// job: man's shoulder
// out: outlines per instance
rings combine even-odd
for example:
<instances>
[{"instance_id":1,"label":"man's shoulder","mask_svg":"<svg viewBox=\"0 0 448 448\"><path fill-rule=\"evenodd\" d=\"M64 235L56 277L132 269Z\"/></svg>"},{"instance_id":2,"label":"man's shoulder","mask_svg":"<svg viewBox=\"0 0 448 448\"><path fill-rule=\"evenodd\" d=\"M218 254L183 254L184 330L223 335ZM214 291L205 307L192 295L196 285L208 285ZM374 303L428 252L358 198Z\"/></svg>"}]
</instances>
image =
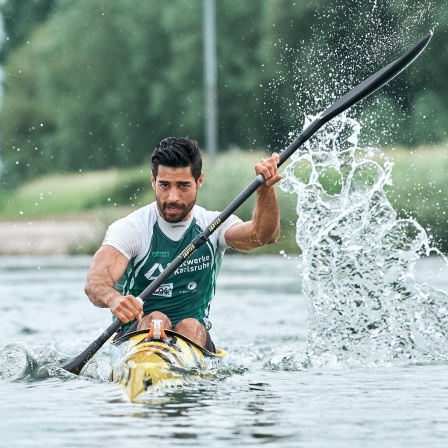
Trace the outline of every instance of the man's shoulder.
<instances>
[{"instance_id":1,"label":"man's shoulder","mask_svg":"<svg viewBox=\"0 0 448 448\"><path fill-rule=\"evenodd\" d=\"M121 232L127 229L132 228L134 229L142 235L146 233L148 228L152 228L157 220L157 212L155 207L156 203L151 203L134 211L123 217L119 219L110 225L109 229L117 229Z\"/></svg>"},{"instance_id":2,"label":"man's shoulder","mask_svg":"<svg viewBox=\"0 0 448 448\"><path fill-rule=\"evenodd\" d=\"M123 218L132 221L142 221L147 222L151 220L151 218L156 221L157 215L156 202L153 202L134 211L129 214Z\"/></svg>"},{"instance_id":3,"label":"man's shoulder","mask_svg":"<svg viewBox=\"0 0 448 448\"><path fill-rule=\"evenodd\" d=\"M209 224L212 220L218 216L220 212L218 211L214 211L208 210L203 207L196 204L193 208L193 216L196 220L198 222L205 222L205 224Z\"/></svg>"}]
</instances>

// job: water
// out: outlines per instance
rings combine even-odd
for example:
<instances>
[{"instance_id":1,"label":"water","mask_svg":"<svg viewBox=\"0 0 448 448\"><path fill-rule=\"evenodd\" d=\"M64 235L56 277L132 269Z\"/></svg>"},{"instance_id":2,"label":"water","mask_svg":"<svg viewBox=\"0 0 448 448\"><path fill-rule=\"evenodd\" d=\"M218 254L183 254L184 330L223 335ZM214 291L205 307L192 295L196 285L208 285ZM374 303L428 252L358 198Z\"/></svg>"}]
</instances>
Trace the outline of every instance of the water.
<instances>
[{"instance_id":1,"label":"water","mask_svg":"<svg viewBox=\"0 0 448 448\"><path fill-rule=\"evenodd\" d=\"M385 193L393 166L376 149L359 147L360 124L350 116L344 115L332 121L296 155L286 171L283 187L298 195L297 241L304 253L301 259L284 256L232 256L225 259L211 316L215 343L230 353L216 378L157 392L144 405L129 404L118 385L108 381L109 366L106 348L102 349L79 378L60 370L59 365L82 351L111 322L108 311L94 308L83 295L83 283L90 259L81 257L53 258L5 258L0 260L0 308L3 318L0 357L1 444L14 447L135 446L139 443L172 446L218 447L259 445L277 447L445 447L448 428L448 389L445 378L448 355L448 279L445 259L433 249L424 229L411 219L399 220ZM351 86L360 73L346 73L342 68L354 66L342 53L337 55L344 83L334 82L329 91L319 87L325 80L334 78L333 68L323 76L324 64L308 64L317 74L319 96L307 91L290 104L295 110L321 109ZM367 58L351 50L370 74L395 41L395 34ZM381 26L366 37L373 45L390 34L380 21ZM39 381L30 379L44 366L52 373L50 379ZM295 79L298 87L302 75L297 61ZM380 10L378 2L373 2L372 17ZM378 118L373 111L367 118L374 124ZM439 256L419 258L432 252ZM384 131L390 138L393 126ZM314 48L325 48L319 41Z\"/></svg>"},{"instance_id":2,"label":"water","mask_svg":"<svg viewBox=\"0 0 448 448\"><path fill-rule=\"evenodd\" d=\"M359 123L345 115L337 118L297 154L286 171L283 187L298 195L297 241L303 252L303 256L229 256L225 259L212 309L213 335L216 344L230 353L216 378L155 392L144 405L130 404L117 384L109 382L108 349L103 348L81 376L73 376L60 369L60 365L79 353L110 324L109 311L92 307L83 293L83 283L91 258L0 258L0 290L3 325L0 354L0 398L3 410L0 426L5 446L95 446L134 446L138 443L156 443L160 446L188 446L357 447L446 446L445 435L448 428L448 388L445 384L447 349L447 266L443 256L433 249L425 231L415 221L398 219L385 194L392 166L379 151L358 147ZM33 380L44 365L51 373L49 380ZM420 258L433 252L439 256Z\"/></svg>"},{"instance_id":3,"label":"water","mask_svg":"<svg viewBox=\"0 0 448 448\"><path fill-rule=\"evenodd\" d=\"M393 165L378 148L393 141L399 121L406 119L406 114L389 113L380 91L368 99L336 117L308 141L294 154L285 170L281 187L297 196L296 240L303 253L303 290L308 302L308 346L302 365L375 368L380 366L446 362L448 358L448 293L416 280L414 276L415 265L421 255L435 254L442 266L446 266L446 259L433 245L425 230L414 219L400 219L388 200L386 190L391 184L391 172ZM400 14L407 17L405 30L396 30L386 8L375 3L371 11L366 13L364 5L344 5L336 3L335 7L320 15L324 20L312 25L317 37L306 52L308 64L303 64L302 58L293 56L298 49L286 48L284 55L294 87L290 105L296 110L296 116L310 110L321 111L362 80L390 62L387 55L396 51L418 28L416 24L433 29L435 21L433 5L416 1L415 8L404 8ZM341 12L349 22L359 19L358 14L373 24L361 39L354 39L336 19ZM286 77L279 71L278 79L270 85L273 95L280 92ZM316 118L305 113L303 129ZM325 41L327 35L338 38L338 45ZM381 133L373 137L371 125L380 127ZM323 61L327 55L334 55L336 64ZM299 133L296 126L289 136L291 141ZM385 117L392 119L387 126L380 124ZM379 109L370 109L372 101L377 102ZM409 95L393 98L399 103ZM309 84L309 78L314 84L305 89L300 87ZM325 27L326 19L334 24ZM368 112L358 114L365 106Z\"/></svg>"},{"instance_id":4,"label":"water","mask_svg":"<svg viewBox=\"0 0 448 448\"><path fill-rule=\"evenodd\" d=\"M448 293L434 288L429 284L420 284L414 277L414 268L420 254L436 253L443 267L445 258L433 247L424 229L414 219L400 219L388 200L385 189L391 182L392 163L378 150L359 147L360 124L354 119L342 114L325 127L319 135L293 156L292 161L286 169L282 188L297 194L297 242L303 251L304 289L309 301L310 312L309 317L308 353L314 365L334 362L375 366L387 363L429 362L446 361L448 357Z\"/></svg>"},{"instance_id":5,"label":"water","mask_svg":"<svg viewBox=\"0 0 448 448\"><path fill-rule=\"evenodd\" d=\"M2 446L88 447L133 446L137 443L155 443L159 446L228 446L317 447L334 446L399 447L444 446L448 425L448 389L446 385L446 363L438 363L379 366L374 368L339 365L311 366L307 357L308 309L301 285L300 260L279 255L254 257L238 255L225 258L212 311L213 335L216 343L230 353L223 368L222 378L199 382L181 389L172 389L157 393L146 405L136 405L128 402L117 384L108 382L108 349L101 350L88 377L56 376L43 381L2 379L0 389ZM55 351L61 355L75 356L109 324L108 310L94 308L83 294L83 283L90 259L81 257L61 258L0 258L0 309L4 318L0 347L9 344L9 354L17 361L24 346L38 355L53 359ZM448 289L448 278L442 265L434 258L426 258L416 263L416 282L426 281L435 287Z\"/></svg>"}]
</instances>

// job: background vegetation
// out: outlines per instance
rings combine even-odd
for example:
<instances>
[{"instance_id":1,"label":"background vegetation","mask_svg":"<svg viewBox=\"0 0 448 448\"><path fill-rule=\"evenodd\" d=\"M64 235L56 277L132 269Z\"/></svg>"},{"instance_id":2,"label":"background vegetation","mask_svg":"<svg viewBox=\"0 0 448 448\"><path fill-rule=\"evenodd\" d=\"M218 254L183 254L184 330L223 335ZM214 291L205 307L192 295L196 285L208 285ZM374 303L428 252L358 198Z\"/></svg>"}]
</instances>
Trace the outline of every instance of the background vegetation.
<instances>
[{"instance_id":1,"label":"background vegetation","mask_svg":"<svg viewBox=\"0 0 448 448\"><path fill-rule=\"evenodd\" d=\"M3 106L0 115L0 158L4 166L0 179L4 189L45 173L103 169L114 167L134 167L146 161L156 143L168 135L188 135L197 139L203 147L204 125L202 1L78 0L6 0L1 7L7 37L0 54L5 73ZM219 145L223 151L233 147L250 148L282 147L301 126L304 113L317 113L334 98L400 54L438 22L433 40L415 67L404 72L386 89L362 105L362 118L369 127L368 138L386 144L418 145L445 141L448 116L448 90L445 85L448 51L446 1L397 0L388 2L349 0L321 0L314 2L296 2L289 0L265 0L261 2L236 2L232 0L216 1L218 77Z\"/></svg>"},{"instance_id":2,"label":"background vegetation","mask_svg":"<svg viewBox=\"0 0 448 448\"><path fill-rule=\"evenodd\" d=\"M20 220L31 220L64 216L82 217L103 222L104 229L113 221L154 200L154 194L149 182L149 167L123 170L112 169L87 173L57 174L27 182L12 192L0 194L0 207L3 219ZM446 174L448 170L448 160L444 148L423 148L416 152L403 148L384 152L394 164L392 175L393 185L387 188L388 197L400 217L412 217L427 229L433 244L439 248L445 248L448 237L447 215L448 205L448 180ZM254 178L253 165L260 159L261 153L233 150L219 155L216 165L209 166L205 157L205 188L201 189L198 196L198 204L212 210L223 210ZM257 252L294 254L300 252L295 240L296 205L297 197L277 189L281 208L281 235L278 245L260 248ZM254 200L249 198L236 212L244 221L251 218ZM92 251L99 246L92 245Z\"/></svg>"},{"instance_id":3,"label":"background vegetation","mask_svg":"<svg viewBox=\"0 0 448 448\"><path fill-rule=\"evenodd\" d=\"M121 211L146 202L153 195L148 190L148 174L139 167L146 166L155 143L168 135L187 135L196 139L204 148L204 114L202 1L76 0L4 0L0 6L6 37L0 52L0 62L4 71L4 88L0 116L0 219L106 209ZM352 112L363 122L363 133L369 144L409 148L395 153L399 159L394 175L399 178L391 196L401 214L412 214L431 228L435 239L448 243L444 175L439 169L446 164L448 93L445 84L448 61L448 5L445 0L393 0L388 2L344 0L237 2L233 0L217 0L217 32L219 144L221 154L218 165L208 167L209 188L201 190L201 201L208 207L219 209L228 203L252 177L252 158L257 148L281 149L299 132L305 113L318 113L335 98L396 57L433 28L436 34L418 62ZM295 221L293 201L285 195L281 200L291 202L282 206L284 226ZM250 216L252 204L239 213Z\"/></svg>"}]
</instances>

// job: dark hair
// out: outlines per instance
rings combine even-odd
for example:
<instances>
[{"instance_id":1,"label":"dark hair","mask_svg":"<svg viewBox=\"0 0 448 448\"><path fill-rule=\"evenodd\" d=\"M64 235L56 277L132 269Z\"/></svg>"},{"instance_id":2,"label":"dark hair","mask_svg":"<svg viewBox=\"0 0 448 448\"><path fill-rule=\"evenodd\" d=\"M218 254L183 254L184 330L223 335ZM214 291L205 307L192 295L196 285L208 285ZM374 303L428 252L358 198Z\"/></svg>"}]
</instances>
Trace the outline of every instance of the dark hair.
<instances>
[{"instance_id":1,"label":"dark hair","mask_svg":"<svg viewBox=\"0 0 448 448\"><path fill-rule=\"evenodd\" d=\"M177 168L190 166L193 177L197 181L201 175L202 169L202 160L201 151L198 145L197 141L186 138L168 137L161 141L154 150L151 161L151 167L154 178L157 177L159 164L165 166L172 168Z\"/></svg>"}]
</instances>

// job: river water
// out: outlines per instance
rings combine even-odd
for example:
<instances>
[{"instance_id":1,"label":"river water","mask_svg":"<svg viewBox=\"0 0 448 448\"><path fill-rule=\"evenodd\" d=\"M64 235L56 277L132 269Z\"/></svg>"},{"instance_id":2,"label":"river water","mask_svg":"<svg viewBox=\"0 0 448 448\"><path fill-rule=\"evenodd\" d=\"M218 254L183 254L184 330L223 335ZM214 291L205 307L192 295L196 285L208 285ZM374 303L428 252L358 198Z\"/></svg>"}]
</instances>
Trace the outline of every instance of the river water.
<instances>
[{"instance_id":1,"label":"river water","mask_svg":"<svg viewBox=\"0 0 448 448\"><path fill-rule=\"evenodd\" d=\"M104 346L79 378L58 368L81 351L111 323L108 310L94 308L83 294L83 284L91 258L81 257L43 258L0 258L0 308L3 319L0 347L0 429L5 446L88 447L131 446L138 445L216 447L261 445L275 447L446 447L448 430L448 387L445 382L448 358L448 282L446 258L435 249L424 229L413 219L399 218L385 194L393 165L376 149L359 147L360 123L343 113L292 157L280 186L297 196L297 242L302 251L300 258L279 253L275 256L230 255L225 258L211 312L212 336L217 346L230 353L213 379L200 379L189 385L155 392L142 404L130 404L117 384L110 383L108 349ZM47 380L32 380L43 366L52 373Z\"/></svg>"},{"instance_id":2,"label":"river water","mask_svg":"<svg viewBox=\"0 0 448 448\"><path fill-rule=\"evenodd\" d=\"M0 258L0 307L3 320L0 355L1 446L22 447L99 447L139 445L217 447L240 446L302 447L427 447L446 446L448 430L448 387L446 383L447 364L443 362L349 366L343 363L314 366L307 356L308 308L302 289L302 270L300 259L279 255L273 256L228 255L224 261L211 314L215 343L230 353L217 378L201 380L186 387L159 391L144 404L130 404L118 385L108 381L109 362L107 346L99 352L85 376L57 375L45 380L20 379L20 366L27 353L39 362L49 363L78 354L110 324L109 312L92 306L83 293L84 278L90 262L88 257ZM418 281L426 281L436 288L448 289L446 270L435 257L417 261L415 276ZM7 364L17 366L8 372Z\"/></svg>"}]
</instances>

